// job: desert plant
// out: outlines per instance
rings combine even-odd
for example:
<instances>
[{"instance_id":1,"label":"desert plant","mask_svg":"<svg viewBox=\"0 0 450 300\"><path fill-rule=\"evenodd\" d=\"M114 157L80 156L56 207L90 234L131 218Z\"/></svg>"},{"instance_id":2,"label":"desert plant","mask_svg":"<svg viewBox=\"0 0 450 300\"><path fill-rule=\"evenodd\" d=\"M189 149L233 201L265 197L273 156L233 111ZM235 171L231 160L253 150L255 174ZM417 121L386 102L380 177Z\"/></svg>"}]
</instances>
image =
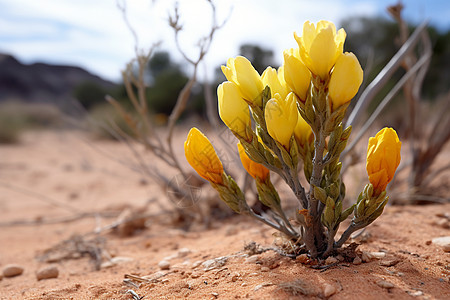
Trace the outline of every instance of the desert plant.
<instances>
[{"instance_id":1,"label":"desert plant","mask_svg":"<svg viewBox=\"0 0 450 300\"><path fill-rule=\"evenodd\" d=\"M198 67L208 52L216 32L223 24L217 24L215 6L212 1L208 0L212 13L212 25L207 35L199 40L197 55L193 58L187 55L179 41L179 36L182 30L178 5L169 17L169 25L174 31L175 41L179 52L187 63L193 67L193 73L186 82L183 74L179 73L179 79L177 84L181 82L184 86L174 99L174 106L170 108L170 113L168 118L167 131L161 132L156 130L150 114L150 106L153 100L159 101L157 95L150 91L145 77L145 73L148 67L159 68L155 64L162 62L151 60L159 43L155 43L149 50L139 50L138 36L128 20L126 10L126 2L118 2L118 7L122 12L125 22L135 39L135 57L130 61L122 72L122 78L129 99L131 110L111 96L106 96L108 100L120 115L122 119L127 125L129 132L115 128L115 136L128 145L139 165L131 167L153 180L162 188L173 201L175 218L190 226L195 219L208 223L209 219L208 213L203 213L201 207L192 202L197 202L199 187L204 184L196 175L184 169L173 149L173 137L176 123L185 109L193 87L197 81ZM147 164L145 156L151 154L171 170L178 175L174 178L166 172L159 171L153 162ZM164 75L163 70L156 70L160 71L159 76ZM164 57L160 56L156 59L162 59L164 65ZM168 79L160 76L160 81ZM145 147L135 147L140 144Z\"/></svg>"},{"instance_id":2,"label":"desert plant","mask_svg":"<svg viewBox=\"0 0 450 300\"><path fill-rule=\"evenodd\" d=\"M316 25L305 21L302 36L294 35L299 47L284 51L284 64L278 70L268 67L261 76L245 57L230 58L222 70L228 80L218 87L219 115L239 141L240 155L244 167L255 180L260 201L270 208L270 215L257 215L247 204L245 196L232 177L224 172L222 165L209 140L196 128L191 128L184 146L186 158L192 167L217 190L221 199L237 213L248 215L280 231L301 250L305 250L313 257L326 257L343 245L353 232L370 224L381 214L388 200L385 189L392 179L400 161L400 142L395 131L390 128L384 128L374 137L370 139L367 155L367 170L370 182L366 185L354 204L344 210L345 186L341 179L341 168L340 155L345 148L351 132L351 126L345 128L342 122L351 99L355 96L362 82L363 72L354 53L342 53L346 35L344 29L337 31L333 22L321 21ZM282 208L279 195L271 180L269 171L276 173L286 182L299 202L300 207L295 213L295 219L300 226L294 226ZM336 242L334 238L341 223L353 213L354 215L349 226ZM311 187L308 192L299 181L299 167L302 162L304 176Z\"/></svg>"}]
</instances>

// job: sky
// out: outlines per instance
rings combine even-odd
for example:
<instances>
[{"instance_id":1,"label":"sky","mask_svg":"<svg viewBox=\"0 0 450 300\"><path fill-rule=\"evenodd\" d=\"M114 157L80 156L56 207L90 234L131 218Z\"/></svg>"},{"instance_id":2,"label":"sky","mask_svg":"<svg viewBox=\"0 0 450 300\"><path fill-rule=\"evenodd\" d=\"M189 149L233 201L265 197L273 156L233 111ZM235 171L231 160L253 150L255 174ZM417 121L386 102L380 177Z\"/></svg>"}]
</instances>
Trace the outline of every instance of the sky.
<instances>
[{"instance_id":1,"label":"sky","mask_svg":"<svg viewBox=\"0 0 450 300\"><path fill-rule=\"evenodd\" d=\"M117 7L117 1L122 4L126 3L128 18L138 37L138 48L147 49L160 41L159 49L171 52L173 58L179 62L183 61L181 55L176 51L173 31L168 25L168 16L173 10L176 0L0 0L0 53L12 54L23 63L44 62L55 64L74 65L80 66L97 75L113 81L120 81L120 71L134 55L135 42L123 19L123 15ZM322 19L329 20L338 25L342 19L354 16L382 16L389 18L385 8L389 5L395 4L396 0L229 0L212 0L216 5L218 23L228 20L216 34L201 71L201 77L211 77L215 67L226 62L227 58L236 56L240 45L244 43L253 43L274 50L275 60L280 64L282 60L282 50L297 46L293 36L294 31L301 32L302 25L307 20L316 22ZM211 27L212 12L207 0L178 0L178 5L184 30L180 34L180 44L190 57L194 58L198 52L197 44L200 37L208 34ZM404 17L410 22L418 24L425 20L443 30L450 30L450 0L402 0L405 6Z\"/></svg>"}]
</instances>

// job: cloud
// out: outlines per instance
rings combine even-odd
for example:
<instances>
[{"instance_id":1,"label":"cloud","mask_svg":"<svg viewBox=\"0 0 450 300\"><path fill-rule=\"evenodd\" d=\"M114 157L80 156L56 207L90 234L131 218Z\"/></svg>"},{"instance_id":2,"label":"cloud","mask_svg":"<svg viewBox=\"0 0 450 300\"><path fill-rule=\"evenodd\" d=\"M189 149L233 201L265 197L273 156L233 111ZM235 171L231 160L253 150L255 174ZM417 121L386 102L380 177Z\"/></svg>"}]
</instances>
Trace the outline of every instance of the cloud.
<instances>
[{"instance_id":1,"label":"cloud","mask_svg":"<svg viewBox=\"0 0 450 300\"><path fill-rule=\"evenodd\" d=\"M42 60L53 63L75 64L80 65L109 79L120 80L120 71L134 54L134 41L132 35L126 26L114 0L38 0L0 0L0 51L6 51L16 55L24 61ZM217 32L206 61L210 75L213 67L225 62L227 58L238 54L239 45L246 43L255 43L274 50L276 61L281 63L283 49L297 47L292 32L300 30L305 19L316 22L323 18L338 23L344 18L356 15L374 15L384 11L385 0L378 1L372 0L363 1L349 0L274 0L230 0L228 1L216 1L219 22L230 16L225 26ZM161 48L171 50L175 59L182 60L181 56L176 50L173 31L168 25L168 14L173 11L176 0L127 0L128 19L139 37L139 47L145 49L159 41L163 42ZM190 57L195 58L198 53L197 43L200 36L208 34L211 22L211 13L209 5L205 0L179 0L179 8L183 30L179 36L180 45Z\"/></svg>"}]
</instances>

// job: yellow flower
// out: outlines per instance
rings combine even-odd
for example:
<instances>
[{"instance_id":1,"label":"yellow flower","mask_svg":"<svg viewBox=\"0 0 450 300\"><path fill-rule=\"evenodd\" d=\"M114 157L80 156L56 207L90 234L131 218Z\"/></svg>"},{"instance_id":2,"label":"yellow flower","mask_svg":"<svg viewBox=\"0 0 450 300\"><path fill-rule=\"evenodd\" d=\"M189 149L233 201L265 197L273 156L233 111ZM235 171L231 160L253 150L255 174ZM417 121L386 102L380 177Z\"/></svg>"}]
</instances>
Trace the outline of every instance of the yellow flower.
<instances>
[{"instance_id":1,"label":"yellow flower","mask_svg":"<svg viewBox=\"0 0 450 300\"><path fill-rule=\"evenodd\" d=\"M286 50L283 52L284 58L284 77L287 85L297 96L304 103L306 100L308 89L310 85L311 75L310 71L308 69L300 59L298 51L298 48L296 49L291 48Z\"/></svg>"},{"instance_id":2,"label":"yellow flower","mask_svg":"<svg viewBox=\"0 0 450 300\"><path fill-rule=\"evenodd\" d=\"M304 120L302 116L298 112L298 120L296 126L294 130L294 135L297 142L301 147L304 147L305 145L310 143L310 139L312 135L312 130L309 124Z\"/></svg>"},{"instance_id":3,"label":"yellow flower","mask_svg":"<svg viewBox=\"0 0 450 300\"><path fill-rule=\"evenodd\" d=\"M219 114L222 120L230 129L243 138L248 141L252 140L252 136L248 136L246 128L251 126L251 122L248 104L244 101L239 91L238 87L234 82L226 81L219 85L218 90L217 88Z\"/></svg>"},{"instance_id":4,"label":"yellow flower","mask_svg":"<svg viewBox=\"0 0 450 300\"><path fill-rule=\"evenodd\" d=\"M331 99L333 106L333 110L342 105L350 101L356 94L363 80L363 71L355 55L347 52L339 56L339 57L332 72L329 84L329 96Z\"/></svg>"},{"instance_id":5,"label":"yellow flower","mask_svg":"<svg viewBox=\"0 0 450 300\"><path fill-rule=\"evenodd\" d=\"M185 155L188 162L201 177L216 184L222 184L223 182L222 176L223 172L223 166L212 145L206 136L195 127L189 131L186 142L184 144Z\"/></svg>"},{"instance_id":6,"label":"yellow flower","mask_svg":"<svg viewBox=\"0 0 450 300\"><path fill-rule=\"evenodd\" d=\"M294 36L299 46L299 53L302 60L312 73L318 76L323 80L327 78L330 71L338 59L339 55L343 53L343 46L346 36L344 29L340 29L336 34L336 26L331 22L322 20L317 23L317 27L312 22L306 21L303 26L303 32L301 38L294 32Z\"/></svg>"},{"instance_id":7,"label":"yellow flower","mask_svg":"<svg viewBox=\"0 0 450 300\"><path fill-rule=\"evenodd\" d=\"M265 109L265 118L268 132L271 137L283 145L289 151L291 137L297 124L298 113L295 94L291 92L285 99L282 99L279 94L276 94L274 98L270 99L267 103Z\"/></svg>"},{"instance_id":8,"label":"yellow flower","mask_svg":"<svg viewBox=\"0 0 450 300\"><path fill-rule=\"evenodd\" d=\"M261 106L261 94L264 88L261 78L257 71L253 67L249 60L242 56L238 56L235 58L229 58L227 62L227 66L222 66L222 72L226 77L228 81L232 81L238 86L243 97L247 101L253 103L256 105Z\"/></svg>"},{"instance_id":9,"label":"yellow flower","mask_svg":"<svg viewBox=\"0 0 450 300\"><path fill-rule=\"evenodd\" d=\"M373 186L374 190L375 197L385 190L387 185L393 178L401 159L400 153L401 147L401 143L397 135L396 131L391 128L384 128L378 132L375 137L369 138L366 167L369 176L369 180Z\"/></svg>"},{"instance_id":10,"label":"yellow flower","mask_svg":"<svg viewBox=\"0 0 450 300\"><path fill-rule=\"evenodd\" d=\"M285 99L288 93L288 89L287 88L286 83L284 80L284 74L281 72L283 69L277 71L277 70L269 66L266 69L263 73L261 77L264 86L268 86L270 87L272 96L273 96L278 93L281 97L283 99Z\"/></svg>"},{"instance_id":11,"label":"yellow flower","mask_svg":"<svg viewBox=\"0 0 450 300\"><path fill-rule=\"evenodd\" d=\"M247 172L255 179L259 178L263 181L265 181L269 175L269 170L261 164L255 162L248 157L243 147L240 142L236 145L238 146L239 154L242 163Z\"/></svg>"}]
</instances>

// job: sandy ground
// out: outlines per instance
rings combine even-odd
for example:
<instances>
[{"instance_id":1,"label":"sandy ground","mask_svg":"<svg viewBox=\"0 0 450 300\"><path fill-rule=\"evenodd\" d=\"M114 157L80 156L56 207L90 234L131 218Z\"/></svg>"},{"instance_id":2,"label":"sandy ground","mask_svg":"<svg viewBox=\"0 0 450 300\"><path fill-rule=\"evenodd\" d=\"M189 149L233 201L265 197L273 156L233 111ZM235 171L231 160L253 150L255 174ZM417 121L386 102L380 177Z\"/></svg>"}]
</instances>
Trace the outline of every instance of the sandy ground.
<instances>
[{"instance_id":1,"label":"sandy ground","mask_svg":"<svg viewBox=\"0 0 450 300\"><path fill-rule=\"evenodd\" d=\"M120 163L129 161L130 154L125 145L106 141L96 141L78 133L61 131L32 133L25 135L21 144L0 146L0 271L9 264L17 264L25 269L21 276L0 279L0 299L265 299L450 299L450 254L431 241L435 237L450 236L449 222L450 205L406 206L387 207L385 213L358 238L360 254L376 252L377 257L361 264L343 261L324 269L313 268L316 263L303 258L291 259L283 256L272 250L253 255L243 248L254 241L262 247L272 247L276 239L273 230L246 217L238 216L214 221L209 229L197 224L187 232L170 224L170 217L161 212L162 208L154 203L168 198L157 185ZM157 215L148 218L144 229L137 231L131 236L123 237L107 228L116 221L119 213L126 214L149 203L147 212ZM56 266L60 275L56 279L36 280L36 272L46 266ZM82 253L97 253L100 270L96 270L95 260ZM164 259L167 263L164 271L159 264ZM177 147L182 150L180 137Z\"/></svg>"}]
</instances>

